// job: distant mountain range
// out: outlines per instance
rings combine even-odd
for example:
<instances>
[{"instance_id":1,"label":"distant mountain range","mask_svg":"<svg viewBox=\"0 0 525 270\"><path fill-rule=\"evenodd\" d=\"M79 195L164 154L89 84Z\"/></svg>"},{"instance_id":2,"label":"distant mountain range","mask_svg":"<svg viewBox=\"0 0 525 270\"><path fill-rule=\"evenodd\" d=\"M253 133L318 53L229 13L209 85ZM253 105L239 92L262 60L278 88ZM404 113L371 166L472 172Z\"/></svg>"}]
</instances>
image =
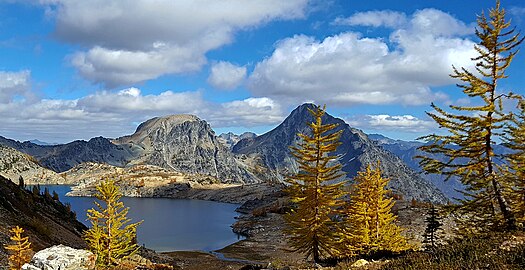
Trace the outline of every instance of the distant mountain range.
<instances>
[{"instance_id":1,"label":"distant mountain range","mask_svg":"<svg viewBox=\"0 0 525 270\"><path fill-rule=\"evenodd\" d=\"M189 115L176 115L153 118L139 125L134 134L111 140L103 137L94 138L88 141L77 141L60 145L40 145L29 142L20 142L0 137L0 145L6 145L34 157L42 165L56 172L64 172L84 162L98 162L120 167L136 165L153 165L183 173L199 174L211 176L224 183L241 183L280 182L288 175L297 171L297 165L290 154L288 147L298 142L297 133L309 133L307 123L313 120L307 110L313 104L305 104L298 107L276 128L259 136L252 133L237 135L229 133L216 136L209 124L195 116ZM396 193L402 195L406 198L439 202L447 201L445 195L429 181L422 178L408 158L403 158L402 151L395 151L394 146L410 150L412 146L400 141L386 143L371 135L375 140L371 140L366 134L359 130L351 127L342 120L326 114L322 120L327 123L337 123L343 131L341 139L342 144L337 152L348 178L355 176L356 172L368 164L380 161L385 176L392 179L389 187Z\"/></svg>"}]
</instances>

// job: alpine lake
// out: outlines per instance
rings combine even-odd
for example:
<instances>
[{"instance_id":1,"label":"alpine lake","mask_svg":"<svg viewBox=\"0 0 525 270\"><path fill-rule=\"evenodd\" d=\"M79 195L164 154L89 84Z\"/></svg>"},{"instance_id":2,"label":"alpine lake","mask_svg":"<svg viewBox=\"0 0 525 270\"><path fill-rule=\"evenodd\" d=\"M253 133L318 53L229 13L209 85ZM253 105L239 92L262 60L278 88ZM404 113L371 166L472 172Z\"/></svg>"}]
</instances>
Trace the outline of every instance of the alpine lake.
<instances>
[{"instance_id":1,"label":"alpine lake","mask_svg":"<svg viewBox=\"0 0 525 270\"><path fill-rule=\"evenodd\" d=\"M242 239L242 237L234 233L230 227L235 221L235 217L239 215L235 210L239 205L226 203L198 200L159 198L146 198L122 197L121 200L129 210L128 216L133 222L144 221L137 229L137 236L138 244L159 252L176 251L205 251L210 252L224 247ZM93 197L70 197L65 194L70 191L70 186L64 185L41 185L41 190L48 188L50 193L56 192L59 196L60 202L71 204L71 210L75 212L79 221L90 227L90 223L87 219L87 209L95 208Z\"/></svg>"}]
</instances>

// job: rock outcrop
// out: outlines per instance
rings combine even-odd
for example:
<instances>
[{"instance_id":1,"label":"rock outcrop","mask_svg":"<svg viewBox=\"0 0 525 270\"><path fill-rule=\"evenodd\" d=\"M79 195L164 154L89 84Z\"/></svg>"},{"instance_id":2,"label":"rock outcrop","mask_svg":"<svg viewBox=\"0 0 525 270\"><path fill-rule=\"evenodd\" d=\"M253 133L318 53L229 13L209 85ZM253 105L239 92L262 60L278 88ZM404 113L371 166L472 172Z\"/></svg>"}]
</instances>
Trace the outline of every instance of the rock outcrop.
<instances>
[{"instance_id":1,"label":"rock outcrop","mask_svg":"<svg viewBox=\"0 0 525 270\"><path fill-rule=\"evenodd\" d=\"M18 183L20 177L22 177L24 184L64 184L64 179L55 172L40 166L36 159L29 155L18 151L10 147L0 145L0 175L16 183Z\"/></svg>"},{"instance_id":2,"label":"rock outcrop","mask_svg":"<svg viewBox=\"0 0 525 270\"><path fill-rule=\"evenodd\" d=\"M448 199L431 183L424 179L396 156L373 143L363 131L351 127L340 119L325 113L322 123L339 124L337 130L344 130L340 139L342 145L338 147L336 155L340 156L339 161L343 166L348 178L354 177L358 170L362 170L368 164L374 164L379 160L384 176L391 179L388 187L396 194L403 195L405 199L415 199L423 201L444 202ZM314 121L307 108L313 108L313 104L304 104L295 109L278 127L260 136L241 140L233 148L233 152L243 157L246 163L259 167L251 171L269 180L274 179L283 180L285 176L297 171L297 165L289 150L289 146L296 145L299 141L297 133L310 134L310 130L306 123Z\"/></svg>"},{"instance_id":3,"label":"rock outcrop","mask_svg":"<svg viewBox=\"0 0 525 270\"><path fill-rule=\"evenodd\" d=\"M40 251L35 254L29 263L25 264L22 268L22 270L90 270L95 268L95 255L89 251L81 249L76 249L62 245L58 245Z\"/></svg>"},{"instance_id":4,"label":"rock outcrop","mask_svg":"<svg viewBox=\"0 0 525 270\"><path fill-rule=\"evenodd\" d=\"M133 149L133 152L139 153L138 157L130 161L130 164L145 164L154 165L184 173L209 175L217 178L223 183L249 183L258 182L257 178L246 169L223 144L221 144L209 124L193 115L173 115L169 116L153 118L139 125L134 134L116 139L114 143Z\"/></svg>"}]
</instances>

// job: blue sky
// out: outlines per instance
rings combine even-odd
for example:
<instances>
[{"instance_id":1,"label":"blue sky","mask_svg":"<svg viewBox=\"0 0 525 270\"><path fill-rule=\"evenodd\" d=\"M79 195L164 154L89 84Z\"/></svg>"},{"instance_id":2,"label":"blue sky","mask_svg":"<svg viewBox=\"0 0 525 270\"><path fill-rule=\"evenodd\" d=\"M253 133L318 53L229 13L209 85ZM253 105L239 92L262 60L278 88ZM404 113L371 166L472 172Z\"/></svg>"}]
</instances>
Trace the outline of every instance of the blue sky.
<instances>
[{"instance_id":1,"label":"blue sky","mask_svg":"<svg viewBox=\"0 0 525 270\"><path fill-rule=\"evenodd\" d=\"M398 1L242 0L217 1L207 0L170 1L166 0L106 1L44 0L0 1L0 135L19 140L37 139L50 142L65 142L98 136L117 137L132 133L139 123L152 117L170 114L189 113L208 121L217 133L253 131L260 134L278 125L292 109L304 102L326 104L330 113L369 133L380 133L394 138L411 139L436 131L436 125L425 116L431 102L443 105L469 103L449 76L452 65L472 68L473 45L477 40L473 33L477 15L495 5L493 0L435 1L402 0ZM525 51L517 56L508 72L509 78L500 84L502 91L524 92ZM518 0L502 0L507 16L518 29L525 30L525 2Z\"/></svg>"}]
</instances>

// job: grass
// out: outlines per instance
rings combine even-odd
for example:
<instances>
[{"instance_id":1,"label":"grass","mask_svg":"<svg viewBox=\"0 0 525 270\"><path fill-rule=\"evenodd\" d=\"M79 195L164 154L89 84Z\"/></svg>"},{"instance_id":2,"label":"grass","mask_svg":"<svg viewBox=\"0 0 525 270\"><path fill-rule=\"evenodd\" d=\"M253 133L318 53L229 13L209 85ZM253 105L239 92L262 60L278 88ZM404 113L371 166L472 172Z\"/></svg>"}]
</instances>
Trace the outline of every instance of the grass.
<instances>
[{"instance_id":1,"label":"grass","mask_svg":"<svg viewBox=\"0 0 525 270\"><path fill-rule=\"evenodd\" d=\"M444 245L436 248L430 251L422 251L412 252L391 260L380 269L418 270L433 269L453 270L468 269L525 269L525 244L523 236L514 236L510 234L505 234L495 233L491 235L483 237L469 237L461 239L455 239Z\"/></svg>"}]
</instances>

